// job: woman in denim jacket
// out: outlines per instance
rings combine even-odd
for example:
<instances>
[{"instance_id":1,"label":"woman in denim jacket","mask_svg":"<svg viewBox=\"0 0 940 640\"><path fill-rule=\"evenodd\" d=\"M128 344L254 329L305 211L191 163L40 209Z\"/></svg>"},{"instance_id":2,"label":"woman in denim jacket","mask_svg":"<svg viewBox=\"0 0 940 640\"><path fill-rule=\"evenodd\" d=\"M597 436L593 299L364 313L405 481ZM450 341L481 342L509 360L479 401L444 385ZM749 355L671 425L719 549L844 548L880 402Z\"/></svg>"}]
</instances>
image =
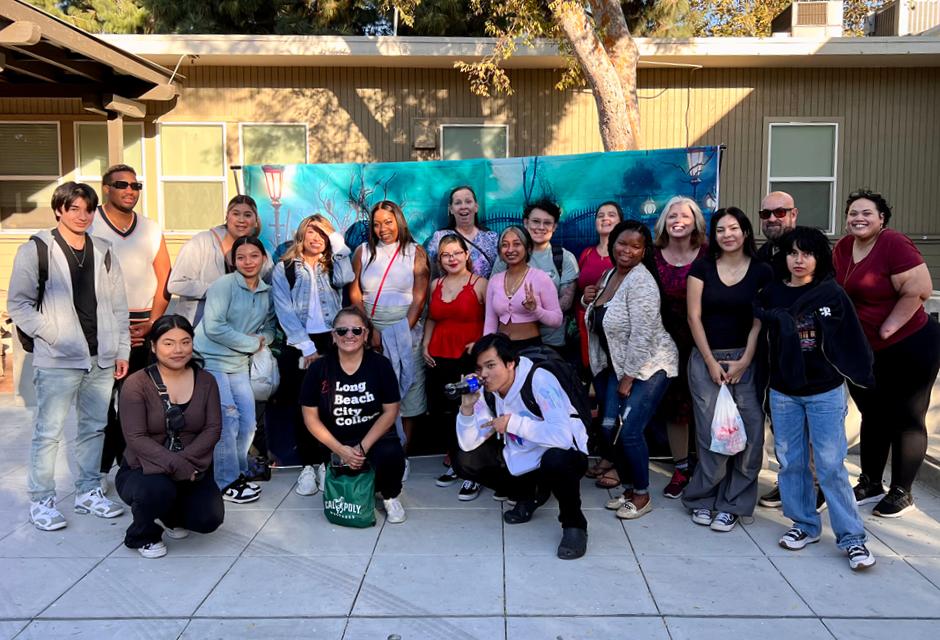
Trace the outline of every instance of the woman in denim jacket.
<instances>
[{"instance_id":1,"label":"woman in denim jacket","mask_svg":"<svg viewBox=\"0 0 940 640\"><path fill-rule=\"evenodd\" d=\"M298 453L304 466L295 489L299 495L315 495L319 489L314 465L325 462L327 452L307 431L297 402L306 369L315 360L326 352L332 344L331 331L336 314L342 307L342 288L354 279L349 250L342 237L324 216L317 214L303 219L294 235L294 241L274 270L272 284L275 310L287 342L280 356L281 382L274 401L292 406L294 431Z\"/></svg>"}]
</instances>

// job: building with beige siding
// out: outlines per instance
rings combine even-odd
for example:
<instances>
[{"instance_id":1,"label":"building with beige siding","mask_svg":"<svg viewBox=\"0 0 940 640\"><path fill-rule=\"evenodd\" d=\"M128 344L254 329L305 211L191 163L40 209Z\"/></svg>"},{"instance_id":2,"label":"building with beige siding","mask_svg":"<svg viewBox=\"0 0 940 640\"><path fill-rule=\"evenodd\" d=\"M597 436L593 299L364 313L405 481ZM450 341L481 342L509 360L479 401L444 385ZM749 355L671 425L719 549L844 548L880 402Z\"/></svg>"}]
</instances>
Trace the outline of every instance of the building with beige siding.
<instances>
[{"instance_id":1,"label":"building with beige siding","mask_svg":"<svg viewBox=\"0 0 940 640\"><path fill-rule=\"evenodd\" d=\"M511 61L512 96L477 97L470 93L466 77L452 67L456 61L477 59L491 49L490 41L475 39L268 36L101 36L108 45L170 70L179 96L169 101L140 101L143 118L123 117L123 159L137 168L144 185L141 212L160 221L167 233L172 256L192 233L222 220L225 201L237 192L231 164L399 161L495 155L546 155L600 151L595 103L589 90L555 91L563 61L550 46L521 50ZM640 40L639 95L645 148L726 144L721 175L721 205L738 205L755 216L761 196L770 189L783 188L796 194L803 223L818 226L836 238L842 233L841 203L850 190L861 185L882 190L896 208L892 224L912 237L928 260L936 284L940 278L940 96L940 37L807 38L742 39ZM106 119L77 97L9 97L0 82L0 152L28 136L33 153L27 158L0 154L0 280L7 281L15 249L36 228L52 225L48 196L59 180L78 179L98 186L109 156Z\"/></svg>"}]
</instances>

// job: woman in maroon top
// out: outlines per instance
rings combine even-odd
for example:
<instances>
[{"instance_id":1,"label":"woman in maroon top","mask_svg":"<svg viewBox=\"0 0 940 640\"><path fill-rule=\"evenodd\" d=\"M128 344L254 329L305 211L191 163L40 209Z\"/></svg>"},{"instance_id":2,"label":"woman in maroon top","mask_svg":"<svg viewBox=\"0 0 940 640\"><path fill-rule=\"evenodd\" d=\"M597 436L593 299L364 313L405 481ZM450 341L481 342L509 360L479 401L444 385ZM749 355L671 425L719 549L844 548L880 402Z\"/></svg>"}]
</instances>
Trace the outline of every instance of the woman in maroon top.
<instances>
[{"instance_id":1,"label":"woman in maroon top","mask_svg":"<svg viewBox=\"0 0 940 640\"><path fill-rule=\"evenodd\" d=\"M707 236L705 220L697 203L692 198L677 196L669 200L663 209L654 227L654 256L663 292L662 318L664 326L676 343L679 354L679 376L669 387L660 405L660 415L665 420L670 448L675 464L674 474L664 490L665 497L675 499L681 497L684 487L689 483L689 428L692 418L692 402L688 382L688 363L694 344L687 313L687 279L693 261L706 255Z\"/></svg>"},{"instance_id":2,"label":"woman in maroon top","mask_svg":"<svg viewBox=\"0 0 940 640\"><path fill-rule=\"evenodd\" d=\"M875 387L866 389L850 386L850 392L861 413L861 473L854 491L858 504L877 502L872 513L884 517L898 517L913 507L912 485L926 452L927 444L926 418L932 388L940 369L940 326L926 314L923 304L932 294L932 281L923 257L908 237L887 227L892 211L882 194L864 190L849 194L846 209L847 235L837 243L833 254L837 279L854 303L863 328L874 352ZM892 475L889 492L885 494L882 482L889 449L892 456Z\"/></svg>"},{"instance_id":3,"label":"woman in maroon top","mask_svg":"<svg viewBox=\"0 0 940 640\"><path fill-rule=\"evenodd\" d=\"M431 294L423 339L423 355L427 366L433 370L433 375L428 376L428 398L432 416L440 417L440 424L451 425L455 419L458 403L444 397L444 384L460 381L461 375L474 370L474 364L469 357L469 350L483 334L484 314L484 302L488 279L473 274L473 265L466 241L455 233L443 236L436 248L436 254L442 276L431 283ZM465 479L457 497L463 501L473 500L479 495L480 485ZM446 460L449 469L436 480L437 486L446 487L456 483L459 478ZM453 428L448 428L448 458L456 453L456 433Z\"/></svg>"},{"instance_id":4,"label":"woman in maroon top","mask_svg":"<svg viewBox=\"0 0 940 640\"><path fill-rule=\"evenodd\" d=\"M218 387L213 376L193 363L193 328L185 316L167 315L154 322L149 337L156 363L128 377L121 391L119 413L126 449L114 483L122 500L132 508L133 521L126 531L125 546L139 551L144 558L160 558L168 553L161 536L178 539L188 536L190 530L205 534L214 531L223 523L224 509L221 493L214 480L212 466L214 449L221 435L222 421ZM156 382L166 386L166 398L161 398Z\"/></svg>"}]
</instances>

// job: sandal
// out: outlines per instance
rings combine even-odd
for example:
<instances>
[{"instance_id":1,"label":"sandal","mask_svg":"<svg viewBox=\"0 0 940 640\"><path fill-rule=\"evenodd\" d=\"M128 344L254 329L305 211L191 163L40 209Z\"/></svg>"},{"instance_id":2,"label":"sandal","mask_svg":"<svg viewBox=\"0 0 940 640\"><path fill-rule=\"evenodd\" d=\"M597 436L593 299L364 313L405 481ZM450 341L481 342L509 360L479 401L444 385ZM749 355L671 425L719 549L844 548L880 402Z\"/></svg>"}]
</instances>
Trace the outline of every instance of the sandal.
<instances>
[{"instance_id":1,"label":"sandal","mask_svg":"<svg viewBox=\"0 0 940 640\"><path fill-rule=\"evenodd\" d=\"M586 477L594 479L604 475L614 469L614 464L611 462L601 458L598 462L588 469L585 473Z\"/></svg>"},{"instance_id":2,"label":"sandal","mask_svg":"<svg viewBox=\"0 0 940 640\"><path fill-rule=\"evenodd\" d=\"M595 482L596 487L604 489L611 489L619 487L621 483L618 473L615 469L610 469L600 476L599 476Z\"/></svg>"}]
</instances>

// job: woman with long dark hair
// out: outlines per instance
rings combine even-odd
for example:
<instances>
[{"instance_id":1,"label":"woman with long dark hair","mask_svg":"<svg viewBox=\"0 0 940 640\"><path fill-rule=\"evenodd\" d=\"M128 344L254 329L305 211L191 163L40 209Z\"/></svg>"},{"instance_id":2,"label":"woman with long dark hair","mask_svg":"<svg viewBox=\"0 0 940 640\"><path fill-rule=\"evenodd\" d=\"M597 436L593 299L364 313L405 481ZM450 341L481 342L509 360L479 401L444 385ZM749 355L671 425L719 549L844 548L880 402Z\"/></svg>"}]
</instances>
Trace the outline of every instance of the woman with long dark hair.
<instances>
[{"instance_id":1,"label":"woman with long dark hair","mask_svg":"<svg viewBox=\"0 0 940 640\"><path fill-rule=\"evenodd\" d=\"M467 245L474 273L484 278L489 277L498 255L498 235L481 224L478 219L479 205L474 191L469 185L461 185L452 189L449 194L448 219L446 227L435 232L425 244L434 277L439 276L437 254L441 239L448 235L459 235Z\"/></svg>"},{"instance_id":2,"label":"woman with long dark hair","mask_svg":"<svg viewBox=\"0 0 940 640\"><path fill-rule=\"evenodd\" d=\"M310 435L304 424L297 400L305 372L309 365L332 346L331 331L335 315L342 307L342 287L354 279L349 252L341 235L323 215L317 214L304 218L295 232L293 242L275 268L272 279L273 300L278 320L286 336L286 343L279 357L281 382L273 400L294 407L294 429L298 455L303 466L295 491L301 495L315 495L319 489L315 465L326 462L322 448Z\"/></svg>"},{"instance_id":3,"label":"woman with long dark hair","mask_svg":"<svg viewBox=\"0 0 940 640\"><path fill-rule=\"evenodd\" d=\"M382 497L388 522L394 524L404 522L406 515L399 498L405 466L405 455L400 441L395 435L393 427L397 417L400 397L394 372L389 361L370 347L371 320L359 307L346 307L336 314L332 331L335 347L311 365L303 383L300 400L306 425L312 435L335 455L343 465L359 471L367 463L375 470L375 489Z\"/></svg>"},{"instance_id":4,"label":"woman with long dark hair","mask_svg":"<svg viewBox=\"0 0 940 640\"><path fill-rule=\"evenodd\" d=\"M606 504L621 519L636 519L653 509L649 493L649 455L644 432L672 378L677 375L678 365L675 344L663 326L660 312L661 298L653 255L653 242L649 229L639 221L627 220L616 225L608 237L608 253L615 265L597 282L597 295L587 307L586 315L590 338L591 361L602 419L602 430L610 458L614 463L625 491ZM621 423L619 433L614 433L618 417Z\"/></svg>"},{"instance_id":5,"label":"woman with long dark hair","mask_svg":"<svg viewBox=\"0 0 940 640\"><path fill-rule=\"evenodd\" d=\"M774 278L771 267L754 259L756 248L751 224L744 212L735 206L715 211L711 222L707 257L696 260L689 272L687 287L687 303L689 324L695 344L690 358L688 375L696 426L696 439L699 462L682 496L683 505L692 511L692 522L719 532L731 531L741 517L752 515L757 500L758 476L762 462L764 415L754 377L754 357L761 322L753 314L753 304L758 294ZM727 385L743 421L747 440L744 450L732 456L711 451L711 425L721 385Z\"/></svg>"},{"instance_id":6,"label":"woman with long dark hair","mask_svg":"<svg viewBox=\"0 0 940 640\"><path fill-rule=\"evenodd\" d=\"M249 375L251 356L273 343L276 324L273 302L270 295L270 286L261 279L261 272L267 259L266 251L260 240L253 236L244 236L233 242L232 251L236 271L217 279L207 290L204 318L195 331L195 349L205 361L205 368L216 378L223 412L222 434L215 451L214 471L216 480L225 500L237 503L253 502L260 497L260 487L246 479L248 468L248 453L256 427L255 399Z\"/></svg>"},{"instance_id":7,"label":"woman with long dark hair","mask_svg":"<svg viewBox=\"0 0 940 640\"><path fill-rule=\"evenodd\" d=\"M162 539L164 533L171 539L185 538L190 531L209 534L220 526L224 517L223 501L212 472L213 451L221 433L221 407L217 385L212 375L197 366L193 358L193 328L187 319L179 315L167 315L155 320L149 336L155 363L128 377L120 397L121 426L127 445L115 482L116 488L122 500L131 507L134 519L125 536L125 546L138 550L145 559L166 556L167 549Z\"/></svg>"},{"instance_id":8,"label":"woman with long dark hair","mask_svg":"<svg viewBox=\"0 0 940 640\"><path fill-rule=\"evenodd\" d=\"M403 433L398 434L406 447L410 438L415 418L425 413L426 409L424 360L421 351L423 328L420 320L428 294L429 266L426 252L412 237L401 206L384 199L373 206L370 213L370 231L367 242L360 245L353 255L352 264L355 277L349 288L350 302L362 310L374 324L375 329L372 333L372 346L382 351L391 361L396 372L402 397L400 409Z\"/></svg>"}]
</instances>

